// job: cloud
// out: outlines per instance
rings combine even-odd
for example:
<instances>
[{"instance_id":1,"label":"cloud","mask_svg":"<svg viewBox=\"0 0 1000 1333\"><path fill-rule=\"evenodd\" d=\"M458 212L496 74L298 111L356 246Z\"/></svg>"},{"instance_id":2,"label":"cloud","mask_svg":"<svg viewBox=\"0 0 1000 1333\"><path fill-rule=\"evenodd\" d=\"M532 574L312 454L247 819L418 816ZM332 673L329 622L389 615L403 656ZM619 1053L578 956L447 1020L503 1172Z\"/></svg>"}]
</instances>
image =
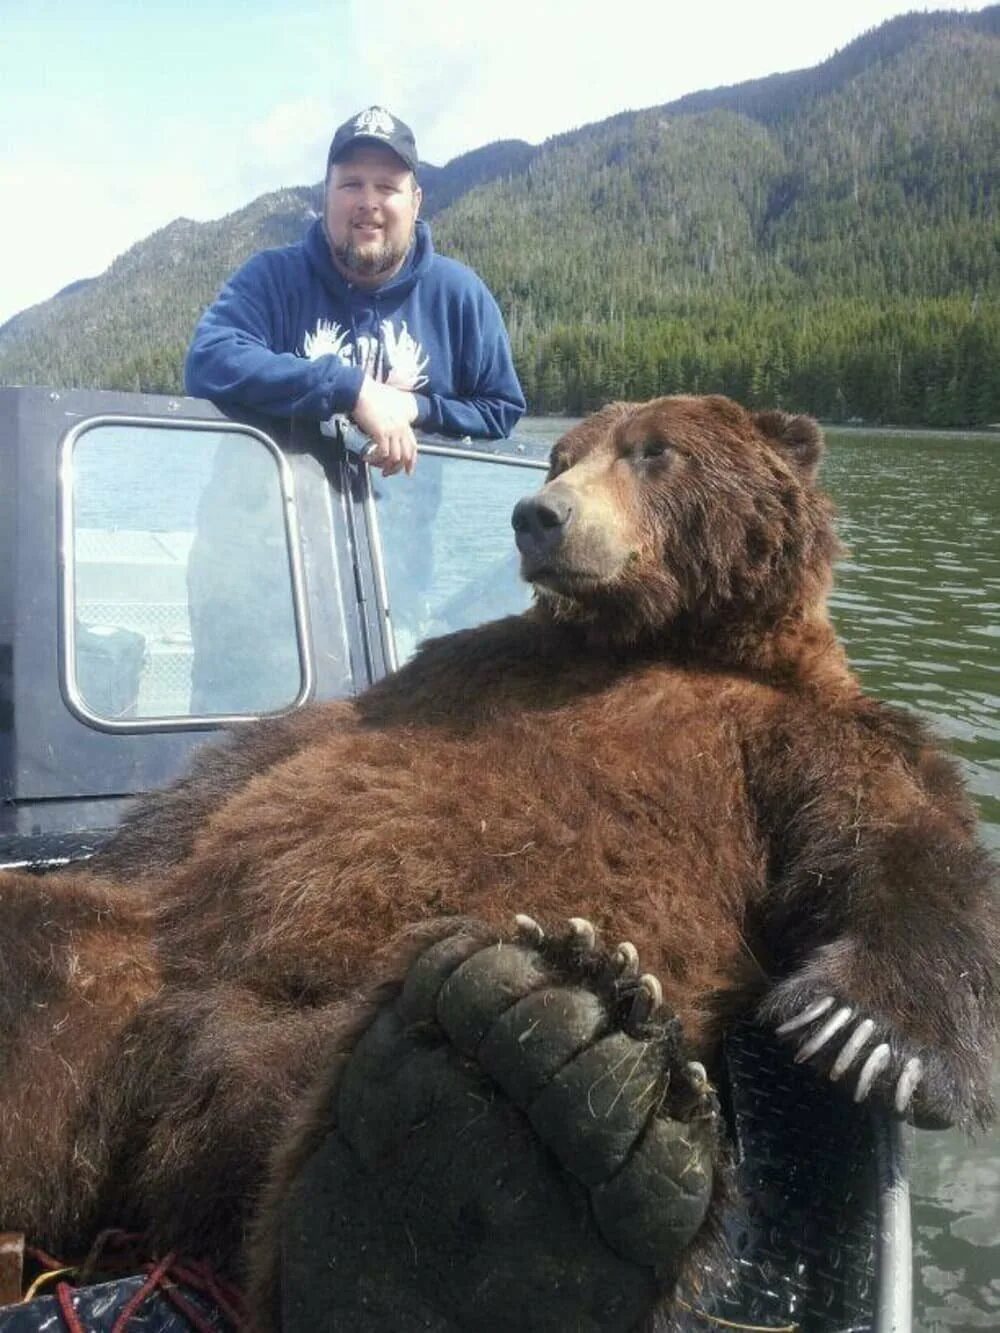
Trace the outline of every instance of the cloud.
<instances>
[{"instance_id":1,"label":"cloud","mask_svg":"<svg viewBox=\"0 0 1000 1333\"><path fill-rule=\"evenodd\" d=\"M335 125L366 105L379 102L413 125L423 160L439 164L500 137L535 141L618 112L667 102L683 93L813 64L896 12L937 7L938 0L846 0L820 9L789 0L702 0L694 8L652 0L631 0L627 6L581 6L577 0L504 0L502 10L449 0L414 7L411 0L341 0L318 11L292 0L280 10L250 10L235 29L226 5L206 0L193 50L187 32L164 11L156 35L156 62L148 67L150 33L108 20L104 41L133 43L107 64L99 87L90 68L78 60L73 23L60 17L61 64L42 92L33 78L0 86L0 112L11 144L0 172L0 202L7 244L0 253L0 321L75 279L100 272L129 246L181 214L200 220L222 216L266 191L320 180ZM53 58L44 23L25 10L22 21ZM34 67L27 51L19 67Z\"/></svg>"},{"instance_id":2,"label":"cloud","mask_svg":"<svg viewBox=\"0 0 1000 1333\"><path fill-rule=\"evenodd\" d=\"M102 273L116 258L141 239L181 215L203 218L218 216L247 202L239 183L193 166L190 157L170 159L160 156L136 169L117 161L96 164L68 162L59 155L24 154L7 156L0 167L0 207L4 215L4 245L0 249L0 322L31 305L45 300L73 281Z\"/></svg>"},{"instance_id":3,"label":"cloud","mask_svg":"<svg viewBox=\"0 0 1000 1333\"><path fill-rule=\"evenodd\" d=\"M0 292L2 296L1 321L22 308L46 299L73 280L101 272L134 235L131 211L126 218L110 198L107 191L87 168L36 156L7 158L0 169L0 200L17 201L17 206L5 209L5 242L0 251Z\"/></svg>"},{"instance_id":4,"label":"cloud","mask_svg":"<svg viewBox=\"0 0 1000 1333\"><path fill-rule=\"evenodd\" d=\"M311 163L311 170L317 174L318 146L327 144L332 134L329 104L321 97L310 95L275 105L263 118L250 126L247 133L248 147L263 167L285 170L292 163L306 157Z\"/></svg>"},{"instance_id":5,"label":"cloud","mask_svg":"<svg viewBox=\"0 0 1000 1333\"><path fill-rule=\"evenodd\" d=\"M695 7L656 0L629 0L628 5L582 5L576 0L504 0L500 21L495 6L471 6L463 0L442 0L415 10L409 0L379 0L379 38L357 44L358 69L368 80L367 100L381 100L413 124L423 158L439 164L464 151L499 138L514 137L534 142L625 110L660 104L692 91L815 64L894 13L940 7L939 0L848 0L818 9L795 0L762 0L753 6L728 0L701 0ZM350 0L351 30L365 35L371 27L370 0Z\"/></svg>"}]
</instances>

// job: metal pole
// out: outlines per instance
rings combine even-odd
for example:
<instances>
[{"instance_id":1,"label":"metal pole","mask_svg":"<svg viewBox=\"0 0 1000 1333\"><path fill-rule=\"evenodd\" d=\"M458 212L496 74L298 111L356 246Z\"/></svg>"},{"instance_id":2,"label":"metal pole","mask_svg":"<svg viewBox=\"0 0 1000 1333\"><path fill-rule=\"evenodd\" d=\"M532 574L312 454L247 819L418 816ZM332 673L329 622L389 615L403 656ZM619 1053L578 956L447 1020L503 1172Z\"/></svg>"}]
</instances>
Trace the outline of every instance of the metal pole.
<instances>
[{"instance_id":1,"label":"metal pole","mask_svg":"<svg viewBox=\"0 0 1000 1333\"><path fill-rule=\"evenodd\" d=\"M912 1333L912 1238L908 1158L910 1131L902 1122L877 1114L874 1125L878 1179L878 1231L877 1236L875 1333Z\"/></svg>"}]
</instances>

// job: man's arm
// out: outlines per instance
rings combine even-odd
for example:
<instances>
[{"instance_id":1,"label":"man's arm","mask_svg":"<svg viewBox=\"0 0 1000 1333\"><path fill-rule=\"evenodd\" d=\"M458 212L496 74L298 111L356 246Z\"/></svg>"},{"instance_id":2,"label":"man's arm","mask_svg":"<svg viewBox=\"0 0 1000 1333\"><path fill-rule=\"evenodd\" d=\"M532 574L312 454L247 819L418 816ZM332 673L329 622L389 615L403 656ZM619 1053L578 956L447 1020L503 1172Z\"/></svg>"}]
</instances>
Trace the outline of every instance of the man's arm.
<instances>
[{"instance_id":1,"label":"man's arm","mask_svg":"<svg viewBox=\"0 0 1000 1333\"><path fill-rule=\"evenodd\" d=\"M525 399L514 368L509 340L498 306L489 291L480 283L475 308L463 333L461 359L468 390L459 396L416 392L417 426L423 430L493 439L509 437L526 409Z\"/></svg>"},{"instance_id":2,"label":"man's arm","mask_svg":"<svg viewBox=\"0 0 1000 1333\"><path fill-rule=\"evenodd\" d=\"M413 394L365 376L352 416L357 426L371 438L372 448L366 456L369 463L380 468L384 476L390 476L402 470L411 475L415 466L417 448L412 426L417 414L417 404Z\"/></svg>"},{"instance_id":3,"label":"man's arm","mask_svg":"<svg viewBox=\"0 0 1000 1333\"><path fill-rule=\"evenodd\" d=\"M415 396L418 406L417 425L419 429L458 436L470 436L474 438L499 439L506 438L512 433L525 410L523 395L519 397L476 396L469 398L451 398L441 395L425 395L418 392Z\"/></svg>"},{"instance_id":4,"label":"man's arm","mask_svg":"<svg viewBox=\"0 0 1000 1333\"><path fill-rule=\"evenodd\" d=\"M274 350L281 346L276 313L281 307L268 256L258 254L239 270L223 289L216 301L207 309L196 327L184 369L187 393L208 399L223 407L242 407L276 416L293 416L324 420L337 412L353 412L364 378L362 369L344 364L334 355L309 360L290 351Z\"/></svg>"}]
</instances>

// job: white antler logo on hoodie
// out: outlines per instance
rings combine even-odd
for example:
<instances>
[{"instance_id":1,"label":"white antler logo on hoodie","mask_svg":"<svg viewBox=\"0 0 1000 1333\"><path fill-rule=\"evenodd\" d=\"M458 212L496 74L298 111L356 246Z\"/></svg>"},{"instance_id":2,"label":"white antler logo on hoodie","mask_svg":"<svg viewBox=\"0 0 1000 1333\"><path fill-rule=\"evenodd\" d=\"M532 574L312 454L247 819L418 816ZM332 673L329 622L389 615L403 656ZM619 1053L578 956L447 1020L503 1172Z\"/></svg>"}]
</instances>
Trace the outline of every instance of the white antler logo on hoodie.
<instances>
[{"instance_id":1,"label":"white antler logo on hoodie","mask_svg":"<svg viewBox=\"0 0 1000 1333\"><path fill-rule=\"evenodd\" d=\"M390 384L406 390L413 390L427 384L427 377L424 373L429 361L421 346L410 334L404 320L398 336L387 319L382 325L382 331L386 360L390 370L385 379Z\"/></svg>"},{"instance_id":2,"label":"white antler logo on hoodie","mask_svg":"<svg viewBox=\"0 0 1000 1333\"><path fill-rule=\"evenodd\" d=\"M336 322L320 318L314 332L304 334L303 349L305 357L312 361L327 355L335 356L346 365L358 365L374 378L381 360L384 381L395 387L410 391L423 387L429 381L425 371L430 361L420 344L410 333L404 320L398 333L388 319L381 322L380 340L367 333L359 335L356 347L349 331Z\"/></svg>"},{"instance_id":3,"label":"white antler logo on hoodie","mask_svg":"<svg viewBox=\"0 0 1000 1333\"><path fill-rule=\"evenodd\" d=\"M348 331L335 322L319 318L314 333L305 333L303 346L305 357L310 360L315 360L324 355L334 355L349 364L352 358L350 349L346 346L349 335Z\"/></svg>"}]
</instances>

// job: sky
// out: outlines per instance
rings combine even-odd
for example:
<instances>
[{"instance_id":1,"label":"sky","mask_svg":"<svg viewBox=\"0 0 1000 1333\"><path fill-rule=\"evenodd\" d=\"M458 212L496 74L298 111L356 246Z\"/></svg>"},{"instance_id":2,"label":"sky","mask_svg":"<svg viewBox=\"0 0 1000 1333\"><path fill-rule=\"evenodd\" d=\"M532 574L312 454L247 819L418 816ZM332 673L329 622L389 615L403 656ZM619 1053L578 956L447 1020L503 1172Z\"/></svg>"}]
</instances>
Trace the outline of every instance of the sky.
<instances>
[{"instance_id":1,"label":"sky","mask_svg":"<svg viewBox=\"0 0 1000 1333\"><path fill-rule=\"evenodd\" d=\"M181 215L200 221L224 216L269 190L321 180L328 143L337 125L370 103L382 104L413 126L422 160L443 166L450 158L501 137L534 142L624 110L662 104L689 92L816 64L866 30L903 11L948 7L948 0L848 0L814 5L801 0L630 0L618 5L584 0L420 0L283 0L201 0L200 4L139 0L0 0L0 322L77 279L97 275L133 244Z\"/></svg>"}]
</instances>

